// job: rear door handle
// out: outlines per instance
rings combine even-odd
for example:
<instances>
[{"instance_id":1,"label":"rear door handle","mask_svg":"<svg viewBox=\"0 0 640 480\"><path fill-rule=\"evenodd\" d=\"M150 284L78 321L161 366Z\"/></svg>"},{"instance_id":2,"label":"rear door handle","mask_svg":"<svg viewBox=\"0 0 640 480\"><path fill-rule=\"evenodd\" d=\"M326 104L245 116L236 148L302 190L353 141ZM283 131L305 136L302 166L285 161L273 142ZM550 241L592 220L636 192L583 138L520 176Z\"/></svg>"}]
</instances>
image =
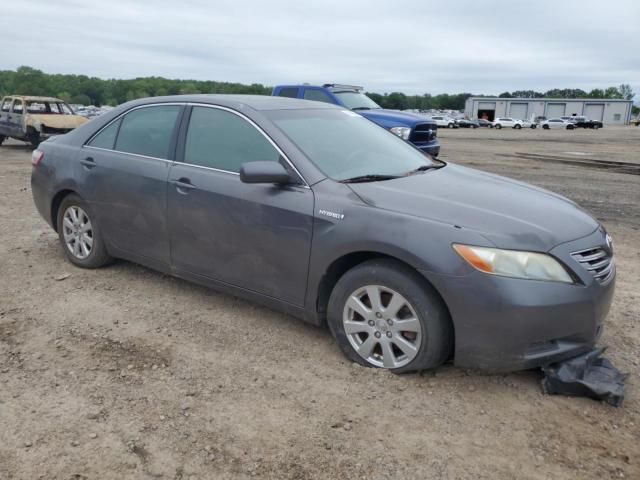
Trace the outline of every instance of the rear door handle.
<instances>
[{"instance_id":1,"label":"rear door handle","mask_svg":"<svg viewBox=\"0 0 640 480\"><path fill-rule=\"evenodd\" d=\"M92 157L87 157L84 159L80 161L82 162L80 162L85 168L90 169L95 167L97 165Z\"/></svg>"},{"instance_id":2,"label":"rear door handle","mask_svg":"<svg viewBox=\"0 0 640 480\"><path fill-rule=\"evenodd\" d=\"M171 182L176 188L179 192L185 194L189 192L191 190L196 188L191 182L188 178L183 177L176 180L172 180Z\"/></svg>"}]
</instances>

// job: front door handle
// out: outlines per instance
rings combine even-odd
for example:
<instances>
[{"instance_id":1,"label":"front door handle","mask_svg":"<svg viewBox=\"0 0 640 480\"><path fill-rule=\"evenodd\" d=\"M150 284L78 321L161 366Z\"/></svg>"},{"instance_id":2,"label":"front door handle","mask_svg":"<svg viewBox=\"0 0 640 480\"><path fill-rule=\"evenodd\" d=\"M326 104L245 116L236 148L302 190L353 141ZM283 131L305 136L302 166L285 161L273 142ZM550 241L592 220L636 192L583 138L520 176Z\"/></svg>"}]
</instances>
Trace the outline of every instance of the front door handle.
<instances>
[{"instance_id":1,"label":"front door handle","mask_svg":"<svg viewBox=\"0 0 640 480\"><path fill-rule=\"evenodd\" d=\"M189 192L191 190L197 188L191 183L190 179L183 177L180 178L176 180L172 180L171 182L176 188L180 193L185 194Z\"/></svg>"},{"instance_id":2,"label":"front door handle","mask_svg":"<svg viewBox=\"0 0 640 480\"><path fill-rule=\"evenodd\" d=\"M97 165L92 157L86 157L85 159L81 160L80 164L81 163L86 169L91 169L95 167Z\"/></svg>"}]
</instances>

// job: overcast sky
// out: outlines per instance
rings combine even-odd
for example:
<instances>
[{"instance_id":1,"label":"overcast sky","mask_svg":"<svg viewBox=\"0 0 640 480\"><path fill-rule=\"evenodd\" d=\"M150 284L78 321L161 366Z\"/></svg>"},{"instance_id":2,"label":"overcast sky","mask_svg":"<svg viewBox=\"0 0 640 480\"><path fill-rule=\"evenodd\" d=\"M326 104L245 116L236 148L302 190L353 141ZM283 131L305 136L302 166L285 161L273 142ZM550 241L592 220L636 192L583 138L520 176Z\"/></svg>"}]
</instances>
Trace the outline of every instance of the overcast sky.
<instances>
[{"instance_id":1,"label":"overcast sky","mask_svg":"<svg viewBox=\"0 0 640 480\"><path fill-rule=\"evenodd\" d=\"M465 92L493 94L522 89L578 88L587 89L629 83L640 98L640 0L447 1L391 0L334 1L272 0L267 1L217 0L10 0L3 5L0 33L0 69L14 69L21 65L29 65L51 73L72 73L109 78L130 78L140 76L158 76L252 83L331 82L364 85L368 91L384 92L399 91L412 94Z\"/></svg>"}]
</instances>

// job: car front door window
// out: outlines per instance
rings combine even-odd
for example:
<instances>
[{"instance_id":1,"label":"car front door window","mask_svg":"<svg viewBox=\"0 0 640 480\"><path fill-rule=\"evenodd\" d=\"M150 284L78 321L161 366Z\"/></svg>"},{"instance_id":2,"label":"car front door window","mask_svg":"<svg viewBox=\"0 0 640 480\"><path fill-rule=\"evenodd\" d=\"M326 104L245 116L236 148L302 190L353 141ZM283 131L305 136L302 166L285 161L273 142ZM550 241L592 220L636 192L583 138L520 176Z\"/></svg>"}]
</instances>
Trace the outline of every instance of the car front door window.
<instances>
[{"instance_id":1,"label":"car front door window","mask_svg":"<svg viewBox=\"0 0 640 480\"><path fill-rule=\"evenodd\" d=\"M267 138L252 125L238 115L222 109L195 106L192 111L185 146L185 162L191 164L235 173L239 173L242 163L253 161L279 161L280 155Z\"/></svg>"}]
</instances>

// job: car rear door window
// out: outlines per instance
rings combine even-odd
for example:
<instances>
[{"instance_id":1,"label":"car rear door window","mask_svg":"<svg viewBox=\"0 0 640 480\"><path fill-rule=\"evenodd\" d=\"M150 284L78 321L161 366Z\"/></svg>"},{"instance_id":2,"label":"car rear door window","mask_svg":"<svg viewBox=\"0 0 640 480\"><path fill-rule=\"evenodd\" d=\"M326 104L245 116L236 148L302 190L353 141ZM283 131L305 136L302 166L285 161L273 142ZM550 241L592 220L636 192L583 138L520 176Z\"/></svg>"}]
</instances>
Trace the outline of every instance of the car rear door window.
<instances>
[{"instance_id":1,"label":"car rear door window","mask_svg":"<svg viewBox=\"0 0 640 480\"><path fill-rule=\"evenodd\" d=\"M24 108L23 101L21 100L14 100L12 111L13 113L21 115L23 112Z\"/></svg>"},{"instance_id":2,"label":"car rear door window","mask_svg":"<svg viewBox=\"0 0 640 480\"><path fill-rule=\"evenodd\" d=\"M184 159L186 163L237 173L243 163L253 161L279 161L279 153L261 132L246 120L235 114L222 109L203 107L193 107L186 138Z\"/></svg>"},{"instance_id":3,"label":"car rear door window","mask_svg":"<svg viewBox=\"0 0 640 480\"><path fill-rule=\"evenodd\" d=\"M120 124L120 119L104 129L89 142L89 146L106 149L113 149L114 147L116 136L118 132L118 128Z\"/></svg>"},{"instance_id":4,"label":"car rear door window","mask_svg":"<svg viewBox=\"0 0 640 480\"><path fill-rule=\"evenodd\" d=\"M178 115L181 107L177 105L163 105L139 108L132 111L124 116L116 141L115 150L128 153L163 159L170 159L169 149Z\"/></svg>"},{"instance_id":5,"label":"car rear door window","mask_svg":"<svg viewBox=\"0 0 640 480\"><path fill-rule=\"evenodd\" d=\"M323 102L332 104L334 103L328 95L324 92L320 90L316 89L305 89L304 94L304 99Z\"/></svg>"},{"instance_id":6,"label":"car rear door window","mask_svg":"<svg viewBox=\"0 0 640 480\"><path fill-rule=\"evenodd\" d=\"M7 98L9 99L5 99L2 104L1 109L2 112L9 112L12 100L11 98Z\"/></svg>"},{"instance_id":7,"label":"car rear door window","mask_svg":"<svg viewBox=\"0 0 640 480\"><path fill-rule=\"evenodd\" d=\"M297 88L291 87L289 88L283 88L279 90L278 96L283 97L293 98L297 98L299 89Z\"/></svg>"}]
</instances>

